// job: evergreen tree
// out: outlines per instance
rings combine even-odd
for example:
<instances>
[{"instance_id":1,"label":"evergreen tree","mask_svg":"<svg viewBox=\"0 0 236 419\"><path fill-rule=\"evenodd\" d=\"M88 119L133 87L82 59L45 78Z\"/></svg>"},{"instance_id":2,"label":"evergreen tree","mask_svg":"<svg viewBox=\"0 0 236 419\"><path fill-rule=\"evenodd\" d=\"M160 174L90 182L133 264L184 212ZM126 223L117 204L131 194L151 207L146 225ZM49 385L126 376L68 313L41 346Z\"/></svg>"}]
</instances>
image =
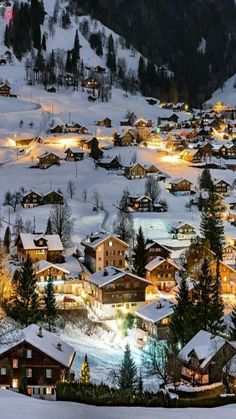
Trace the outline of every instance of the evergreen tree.
<instances>
[{"instance_id":1,"label":"evergreen tree","mask_svg":"<svg viewBox=\"0 0 236 419\"><path fill-rule=\"evenodd\" d=\"M129 345L126 345L122 362L117 378L117 382L119 389L125 391L129 390L133 390L137 388L138 381L137 372L137 368L134 361L132 356L131 353Z\"/></svg>"},{"instance_id":2,"label":"evergreen tree","mask_svg":"<svg viewBox=\"0 0 236 419\"><path fill-rule=\"evenodd\" d=\"M219 283L217 275L214 277L211 272L209 265L209 262L205 259L203 262L201 271L197 279L194 283L193 298L193 319L195 327L195 333L202 329L214 334L219 333L222 329L223 309L223 305Z\"/></svg>"},{"instance_id":3,"label":"evergreen tree","mask_svg":"<svg viewBox=\"0 0 236 419\"><path fill-rule=\"evenodd\" d=\"M45 288L44 303L45 304L44 311L47 322L49 331L51 331L53 326L55 325L55 321L58 316L58 312L57 308L55 295L54 290L53 278L49 277L47 284Z\"/></svg>"},{"instance_id":4,"label":"evergreen tree","mask_svg":"<svg viewBox=\"0 0 236 419\"><path fill-rule=\"evenodd\" d=\"M48 218L47 225L45 233L47 235L51 235L53 234L51 220L52 219Z\"/></svg>"},{"instance_id":5,"label":"evergreen tree","mask_svg":"<svg viewBox=\"0 0 236 419\"><path fill-rule=\"evenodd\" d=\"M22 325L27 326L31 323L35 323L40 319L41 315L39 307L39 297L37 291L37 281L34 269L32 263L31 259L28 257L23 263L19 271L15 271L13 278L13 282L14 294L11 313L13 318L19 320Z\"/></svg>"},{"instance_id":6,"label":"evergreen tree","mask_svg":"<svg viewBox=\"0 0 236 419\"><path fill-rule=\"evenodd\" d=\"M4 45L9 48L10 46L9 31L9 27L7 24L5 28L4 39Z\"/></svg>"},{"instance_id":7,"label":"evergreen tree","mask_svg":"<svg viewBox=\"0 0 236 419\"><path fill-rule=\"evenodd\" d=\"M205 167L200 177L199 184L201 190L205 190L213 192L214 190L214 185L209 168L207 167Z\"/></svg>"},{"instance_id":8,"label":"evergreen tree","mask_svg":"<svg viewBox=\"0 0 236 419\"><path fill-rule=\"evenodd\" d=\"M143 392L143 380L141 372L141 369L139 375L138 380L138 384L137 388L139 393L142 394Z\"/></svg>"},{"instance_id":9,"label":"evergreen tree","mask_svg":"<svg viewBox=\"0 0 236 419\"><path fill-rule=\"evenodd\" d=\"M231 319L230 332L230 336L231 340L236 341L236 306L235 306L232 311L231 314Z\"/></svg>"},{"instance_id":10,"label":"evergreen tree","mask_svg":"<svg viewBox=\"0 0 236 419\"><path fill-rule=\"evenodd\" d=\"M23 366L21 373L19 383L19 393L26 395L27 395L27 381L26 370Z\"/></svg>"},{"instance_id":11,"label":"evergreen tree","mask_svg":"<svg viewBox=\"0 0 236 419\"><path fill-rule=\"evenodd\" d=\"M216 254L217 259L220 259L222 254L222 250L224 242L224 227L223 222L220 215L221 211L221 201L220 196L212 192L209 192L209 197L206 201L202 213L202 217L200 227L201 232L204 239L209 241L210 245L210 249Z\"/></svg>"},{"instance_id":12,"label":"evergreen tree","mask_svg":"<svg viewBox=\"0 0 236 419\"><path fill-rule=\"evenodd\" d=\"M147 255L145 247L145 239L143 233L142 227L140 225L138 232L136 236L136 245L134 249L134 265L135 271L138 276L144 277L145 275L145 267L147 263Z\"/></svg>"},{"instance_id":13,"label":"evergreen tree","mask_svg":"<svg viewBox=\"0 0 236 419\"><path fill-rule=\"evenodd\" d=\"M75 59L77 63L80 58L80 48L79 37L78 30L76 30L74 41L74 47L73 49L74 53L74 57Z\"/></svg>"},{"instance_id":14,"label":"evergreen tree","mask_svg":"<svg viewBox=\"0 0 236 419\"><path fill-rule=\"evenodd\" d=\"M144 58L140 55L138 70L138 75L141 91L143 91L143 89L145 81L146 66L145 63Z\"/></svg>"},{"instance_id":15,"label":"evergreen tree","mask_svg":"<svg viewBox=\"0 0 236 419\"><path fill-rule=\"evenodd\" d=\"M175 344L176 348L181 348L191 339L194 334L192 322L192 305L189 296L188 286L186 280L182 278L179 288L177 296L177 303L174 308L174 312L171 318L169 325L169 331L168 340L171 345Z\"/></svg>"},{"instance_id":16,"label":"evergreen tree","mask_svg":"<svg viewBox=\"0 0 236 419\"><path fill-rule=\"evenodd\" d=\"M11 237L11 231L9 226L8 225L5 231L4 240L4 247L6 252L9 253L10 249Z\"/></svg>"},{"instance_id":17,"label":"evergreen tree","mask_svg":"<svg viewBox=\"0 0 236 419\"><path fill-rule=\"evenodd\" d=\"M90 384L90 369L88 361L87 354L86 354L83 362L81 367L80 376L80 383L83 384Z\"/></svg>"},{"instance_id":18,"label":"evergreen tree","mask_svg":"<svg viewBox=\"0 0 236 419\"><path fill-rule=\"evenodd\" d=\"M42 39L42 48L45 52L47 48L46 47L46 39L45 34L43 34Z\"/></svg>"},{"instance_id":19,"label":"evergreen tree","mask_svg":"<svg viewBox=\"0 0 236 419\"><path fill-rule=\"evenodd\" d=\"M113 73L117 72L116 71L116 56L114 46L114 42L112 34L110 34L108 39L107 50L107 63L106 61L107 66L111 71Z\"/></svg>"}]
</instances>

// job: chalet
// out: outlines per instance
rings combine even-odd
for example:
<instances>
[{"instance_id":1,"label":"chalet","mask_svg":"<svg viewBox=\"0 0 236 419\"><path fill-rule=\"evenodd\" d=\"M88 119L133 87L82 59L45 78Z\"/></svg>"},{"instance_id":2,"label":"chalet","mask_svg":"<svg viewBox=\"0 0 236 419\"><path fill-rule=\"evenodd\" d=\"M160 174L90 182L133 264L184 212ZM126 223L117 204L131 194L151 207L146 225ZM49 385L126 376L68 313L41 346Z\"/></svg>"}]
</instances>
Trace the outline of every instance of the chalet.
<instances>
[{"instance_id":1,"label":"chalet","mask_svg":"<svg viewBox=\"0 0 236 419\"><path fill-rule=\"evenodd\" d=\"M66 85L68 86L72 86L73 85L75 80L74 79L74 75L70 73L66 73L64 76L64 80Z\"/></svg>"},{"instance_id":2,"label":"chalet","mask_svg":"<svg viewBox=\"0 0 236 419\"><path fill-rule=\"evenodd\" d=\"M201 162L202 157L201 154L198 149L185 149L187 150L182 151L180 155L180 158L183 160L193 163L197 163Z\"/></svg>"},{"instance_id":3,"label":"chalet","mask_svg":"<svg viewBox=\"0 0 236 419\"><path fill-rule=\"evenodd\" d=\"M21 202L21 204L23 208L31 208L36 207L42 204L43 198L43 196L37 192L33 191L30 191L23 195Z\"/></svg>"},{"instance_id":4,"label":"chalet","mask_svg":"<svg viewBox=\"0 0 236 419\"><path fill-rule=\"evenodd\" d=\"M151 241L148 241L145 247L147 259L148 263L149 262L158 257L162 257L162 258L166 259L170 257L170 250L165 247L165 246L161 244L150 240Z\"/></svg>"},{"instance_id":5,"label":"chalet","mask_svg":"<svg viewBox=\"0 0 236 419\"><path fill-rule=\"evenodd\" d=\"M135 121L134 126L138 128L142 128L146 127L147 128L152 127L152 120L138 119L139 120Z\"/></svg>"},{"instance_id":6,"label":"chalet","mask_svg":"<svg viewBox=\"0 0 236 419\"><path fill-rule=\"evenodd\" d=\"M136 144L137 139L137 135L133 132L129 130L124 135L120 137L120 146L128 146L132 144Z\"/></svg>"},{"instance_id":7,"label":"chalet","mask_svg":"<svg viewBox=\"0 0 236 419\"><path fill-rule=\"evenodd\" d=\"M49 262L45 260L41 260L34 265L35 273L37 280L37 284L39 292L43 294L45 293L45 287L49 279L52 278L55 293L65 293L66 291L65 281L69 279L70 272L61 265L57 265Z\"/></svg>"},{"instance_id":8,"label":"chalet","mask_svg":"<svg viewBox=\"0 0 236 419\"><path fill-rule=\"evenodd\" d=\"M208 143L207 143L203 145L198 148L198 150L202 160L206 161L208 158L210 159L212 155L213 151L213 147L212 144Z\"/></svg>"},{"instance_id":9,"label":"chalet","mask_svg":"<svg viewBox=\"0 0 236 419\"><path fill-rule=\"evenodd\" d=\"M233 266L226 263L226 261L220 261L219 264L219 272L220 276L222 293L225 294L230 294L235 295L236 291L236 270ZM217 266L215 261L213 261L211 267L213 275L217 274L216 273Z\"/></svg>"},{"instance_id":10,"label":"chalet","mask_svg":"<svg viewBox=\"0 0 236 419\"><path fill-rule=\"evenodd\" d=\"M160 289L165 291L169 291L172 288L176 286L176 273L180 271L180 267L171 259L165 259L159 256L149 262L145 267L147 274L147 279L151 281L153 285L153 289Z\"/></svg>"},{"instance_id":11,"label":"chalet","mask_svg":"<svg viewBox=\"0 0 236 419\"><path fill-rule=\"evenodd\" d=\"M230 158L235 159L236 157L236 144L234 143L232 144L227 147L227 157Z\"/></svg>"},{"instance_id":12,"label":"chalet","mask_svg":"<svg viewBox=\"0 0 236 419\"><path fill-rule=\"evenodd\" d=\"M6 344L1 344L0 353L0 388L11 389L18 392L23 368L26 372L27 384L27 393L29 396L51 400L56 400L56 383L59 381L65 381L69 373L75 356L75 352L74 348L64 341L58 336L41 328L34 324L14 333L14 339L12 339Z\"/></svg>"},{"instance_id":13,"label":"chalet","mask_svg":"<svg viewBox=\"0 0 236 419\"><path fill-rule=\"evenodd\" d=\"M85 265L92 273L103 269L108 266L111 266L123 269L125 268L125 260L126 252L129 247L127 243L126 243L116 236L111 234L101 232L87 237L81 243L85 248L84 254L85 258Z\"/></svg>"},{"instance_id":14,"label":"chalet","mask_svg":"<svg viewBox=\"0 0 236 419\"><path fill-rule=\"evenodd\" d=\"M179 119L179 116L175 113L172 114L168 117L160 117L158 123L159 126L159 121L167 121L172 122L177 124Z\"/></svg>"},{"instance_id":15,"label":"chalet","mask_svg":"<svg viewBox=\"0 0 236 419\"><path fill-rule=\"evenodd\" d=\"M143 195L144 196L138 195L133 195L135 196L129 195L129 207L131 207L133 211L142 212L150 212L152 209L152 201L150 197Z\"/></svg>"},{"instance_id":16,"label":"chalet","mask_svg":"<svg viewBox=\"0 0 236 419\"><path fill-rule=\"evenodd\" d=\"M26 233L20 233L16 240L17 254L19 260L24 261L28 257L30 257L33 263L38 262L41 260L46 260L53 263L59 263L64 261L64 257L62 255L63 249L64 251L60 236L55 234L51 235L41 235Z\"/></svg>"},{"instance_id":17,"label":"chalet","mask_svg":"<svg viewBox=\"0 0 236 419\"><path fill-rule=\"evenodd\" d=\"M10 92L11 90L10 86L5 83L3 84L1 84L0 87L0 96L8 97L10 96Z\"/></svg>"},{"instance_id":18,"label":"chalet","mask_svg":"<svg viewBox=\"0 0 236 419\"><path fill-rule=\"evenodd\" d=\"M114 318L119 312L129 312L133 313L143 307L145 303L145 297L146 287L151 284L149 281L124 270L110 266L89 276L87 282L90 303L99 318L108 319Z\"/></svg>"},{"instance_id":19,"label":"chalet","mask_svg":"<svg viewBox=\"0 0 236 419\"><path fill-rule=\"evenodd\" d=\"M23 148L28 146L34 139L33 137L31 138L17 137L15 140L16 147L21 147ZM36 141L40 142L41 139L40 138Z\"/></svg>"},{"instance_id":20,"label":"chalet","mask_svg":"<svg viewBox=\"0 0 236 419\"><path fill-rule=\"evenodd\" d=\"M96 124L97 126L108 127L106 128L111 128L112 124L112 122L110 118L106 117L105 119L97 121Z\"/></svg>"},{"instance_id":21,"label":"chalet","mask_svg":"<svg viewBox=\"0 0 236 419\"><path fill-rule=\"evenodd\" d=\"M64 133L76 133L76 134L80 133L82 127L81 125L77 123L69 124L66 123L64 127Z\"/></svg>"},{"instance_id":22,"label":"chalet","mask_svg":"<svg viewBox=\"0 0 236 419\"><path fill-rule=\"evenodd\" d=\"M151 164L152 165L146 165L144 166L146 170L146 175L149 176L156 176L160 174L161 172L155 165Z\"/></svg>"},{"instance_id":23,"label":"chalet","mask_svg":"<svg viewBox=\"0 0 236 419\"><path fill-rule=\"evenodd\" d=\"M117 170L121 168L122 167L117 157L118 156L112 158L107 157L103 158L98 161L98 166L99 166L107 170Z\"/></svg>"},{"instance_id":24,"label":"chalet","mask_svg":"<svg viewBox=\"0 0 236 419\"><path fill-rule=\"evenodd\" d=\"M45 151L37 157L39 161L38 166L41 169L46 169L52 166L53 165L59 165L60 163L60 157L54 153Z\"/></svg>"},{"instance_id":25,"label":"chalet","mask_svg":"<svg viewBox=\"0 0 236 419\"><path fill-rule=\"evenodd\" d=\"M51 191L49 192L43 196L43 205L63 205L64 203L64 198L62 194L60 192L56 191Z\"/></svg>"},{"instance_id":26,"label":"chalet","mask_svg":"<svg viewBox=\"0 0 236 419\"><path fill-rule=\"evenodd\" d=\"M171 230L171 234L173 239L182 240L191 240L195 238L196 236L196 232L195 227L188 223L180 221L172 226Z\"/></svg>"},{"instance_id":27,"label":"chalet","mask_svg":"<svg viewBox=\"0 0 236 419\"><path fill-rule=\"evenodd\" d=\"M175 195L187 195L191 194L191 192L192 182L191 182L184 178L180 177L172 180L168 183L170 183L170 192Z\"/></svg>"},{"instance_id":28,"label":"chalet","mask_svg":"<svg viewBox=\"0 0 236 419\"><path fill-rule=\"evenodd\" d=\"M172 315L174 311L175 304L172 302L161 297L158 301L154 301L147 304L143 307L135 312L135 314L141 321L141 329L145 330L148 334L148 335L157 339L162 340L167 338L168 326Z\"/></svg>"},{"instance_id":29,"label":"chalet","mask_svg":"<svg viewBox=\"0 0 236 419\"><path fill-rule=\"evenodd\" d=\"M235 354L236 350L233 345L220 336L210 334L208 331L201 330L182 348L178 355L178 357L181 363L181 379L186 382L196 386L218 383L222 381L223 371L224 366L230 361Z\"/></svg>"},{"instance_id":30,"label":"chalet","mask_svg":"<svg viewBox=\"0 0 236 419\"><path fill-rule=\"evenodd\" d=\"M222 251L222 260L225 261L231 261L235 262L236 258L236 247L235 247L229 243L226 243L223 248Z\"/></svg>"},{"instance_id":31,"label":"chalet","mask_svg":"<svg viewBox=\"0 0 236 419\"><path fill-rule=\"evenodd\" d=\"M125 167L125 176L129 179L138 179L146 177L146 170L144 166L139 163L135 163L134 165L128 166Z\"/></svg>"},{"instance_id":32,"label":"chalet","mask_svg":"<svg viewBox=\"0 0 236 419\"><path fill-rule=\"evenodd\" d=\"M232 190L232 185L228 182L224 180L220 179L222 180L215 180L214 183L215 192L223 196L227 196L230 195L230 191Z\"/></svg>"},{"instance_id":33,"label":"chalet","mask_svg":"<svg viewBox=\"0 0 236 419\"><path fill-rule=\"evenodd\" d=\"M99 80L93 77L89 77L85 79L83 85L84 83L84 87L90 89L99 89L97 88L101 85L100 84Z\"/></svg>"},{"instance_id":34,"label":"chalet","mask_svg":"<svg viewBox=\"0 0 236 419\"><path fill-rule=\"evenodd\" d=\"M63 132L63 126L59 125L56 125L54 128L50 129L50 133L54 134L59 133L59 134Z\"/></svg>"},{"instance_id":35,"label":"chalet","mask_svg":"<svg viewBox=\"0 0 236 419\"><path fill-rule=\"evenodd\" d=\"M80 161L84 159L84 151L82 149L75 147L70 147L65 151L66 155L66 160L69 161Z\"/></svg>"}]
</instances>

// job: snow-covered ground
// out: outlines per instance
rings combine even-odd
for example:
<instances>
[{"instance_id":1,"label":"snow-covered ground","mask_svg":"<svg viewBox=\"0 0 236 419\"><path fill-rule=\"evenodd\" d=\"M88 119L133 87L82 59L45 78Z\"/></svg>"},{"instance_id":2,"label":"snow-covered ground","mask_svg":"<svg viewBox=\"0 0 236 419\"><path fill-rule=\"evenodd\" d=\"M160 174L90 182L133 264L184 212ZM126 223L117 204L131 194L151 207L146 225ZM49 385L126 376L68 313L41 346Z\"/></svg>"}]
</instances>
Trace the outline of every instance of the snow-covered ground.
<instances>
[{"instance_id":1,"label":"snow-covered ground","mask_svg":"<svg viewBox=\"0 0 236 419\"><path fill-rule=\"evenodd\" d=\"M128 407L102 407L88 406L81 404L62 402L52 402L34 399L5 390L0 390L0 404L1 408L0 419L50 419L54 417L58 419L92 419L96 417L107 419L128 419L132 418L139 419L150 419L156 417L159 419L180 419L184 417L186 419L222 419L233 419L236 414L236 405L231 405L223 407L210 409L204 408L196 409L192 408L178 409L152 408Z\"/></svg>"}]
</instances>

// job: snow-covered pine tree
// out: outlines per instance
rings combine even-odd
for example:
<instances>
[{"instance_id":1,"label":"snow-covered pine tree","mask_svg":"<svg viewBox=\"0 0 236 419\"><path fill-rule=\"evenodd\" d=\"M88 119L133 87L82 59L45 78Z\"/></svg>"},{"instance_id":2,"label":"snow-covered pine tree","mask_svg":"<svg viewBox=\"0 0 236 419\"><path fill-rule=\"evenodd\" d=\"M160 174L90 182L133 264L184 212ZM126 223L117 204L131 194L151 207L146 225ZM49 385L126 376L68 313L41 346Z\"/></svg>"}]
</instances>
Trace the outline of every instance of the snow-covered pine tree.
<instances>
[{"instance_id":1,"label":"snow-covered pine tree","mask_svg":"<svg viewBox=\"0 0 236 419\"><path fill-rule=\"evenodd\" d=\"M129 390L133 390L137 388L138 380L137 372L137 368L134 361L132 356L131 353L129 345L126 345L124 353L124 355L119 372L117 378L117 382L119 389L124 391Z\"/></svg>"},{"instance_id":2,"label":"snow-covered pine tree","mask_svg":"<svg viewBox=\"0 0 236 419\"><path fill-rule=\"evenodd\" d=\"M138 232L136 236L136 245L134 249L134 265L135 271L137 275L143 277L145 274L145 267L147 263L147 255L145 247L145 239L143 233L142 227L140 225Z\"/></svg>"},{"instance_id":3,"label":"snow-covered pine tree","mask_svg":"<svg viewBox=\"0 0 236 419\"><path fill-rule=\"evenodd\" d=\"M90 382L90 369L88 361L87 354L86 354L83 362L81 367L80 376L80 383L83 384L89 384Z\"/></svg>"}]
</instances>

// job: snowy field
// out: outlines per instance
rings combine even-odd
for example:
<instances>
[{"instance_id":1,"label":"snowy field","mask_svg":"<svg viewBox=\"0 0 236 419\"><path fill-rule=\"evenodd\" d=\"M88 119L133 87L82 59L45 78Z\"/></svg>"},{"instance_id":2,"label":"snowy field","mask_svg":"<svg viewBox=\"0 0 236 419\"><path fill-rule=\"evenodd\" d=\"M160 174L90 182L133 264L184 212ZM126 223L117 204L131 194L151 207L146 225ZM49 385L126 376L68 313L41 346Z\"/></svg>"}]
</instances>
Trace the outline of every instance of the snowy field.
<instances>
[{"instance_id":1,"label":"snowy field","mask_svg":"<svg viewBox=\"0 0 236 419\"><path fill-rule=\"evenodd\" d=\"M223 407L210 409L198 409L194 408L176 409L128 407L102 407L88 406L80 404L64 402L51 402L38 400L4 390L0 390L0 404L1 408L0 415L0 419L49 419L53 418L62 419L92 419L96 418L111 419L149 419L153 418L164 419L193 419L222 419L231 419L235 418L236 412L236 405L231 405Z\"/></svg>"}]
</instances>

